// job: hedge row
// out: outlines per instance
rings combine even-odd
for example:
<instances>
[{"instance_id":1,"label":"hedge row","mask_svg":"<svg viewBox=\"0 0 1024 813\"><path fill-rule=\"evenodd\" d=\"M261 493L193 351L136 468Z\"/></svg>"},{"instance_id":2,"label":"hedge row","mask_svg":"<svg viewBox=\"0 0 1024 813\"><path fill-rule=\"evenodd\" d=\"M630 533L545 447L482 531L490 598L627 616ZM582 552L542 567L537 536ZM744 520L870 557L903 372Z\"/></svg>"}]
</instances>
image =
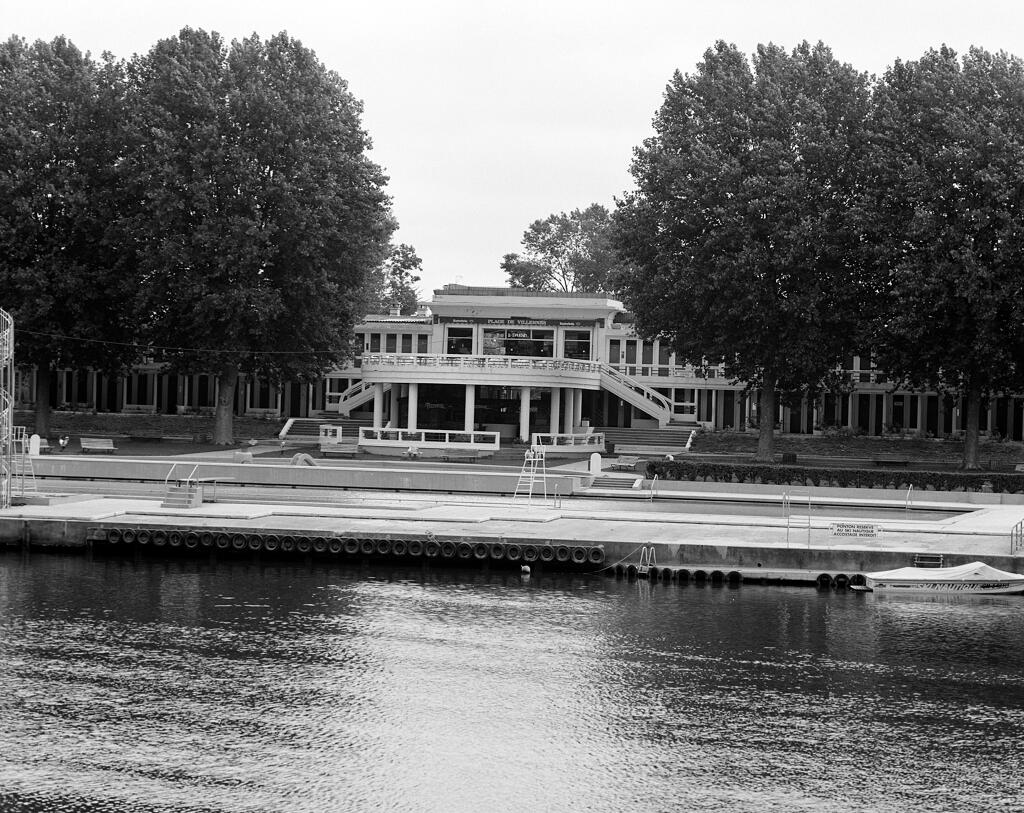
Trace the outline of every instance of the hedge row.
<instances>
[{"instance_id":1,"label":"hedge row","mask_svg":"<svg viewBox=\"0 0 1024 813\"><path fill-rule=\"evenodd\" d=\"M698 461L670 461L656 460L647 463L647 476L667 480L788 485L826 487L904 489L912 486L916 490L955 491L992 491L998 493L1024 493L1024 473L1001 473L960 471L944 472L884 469L815 468L792 465Z\"/></svg>"}]
</instances>

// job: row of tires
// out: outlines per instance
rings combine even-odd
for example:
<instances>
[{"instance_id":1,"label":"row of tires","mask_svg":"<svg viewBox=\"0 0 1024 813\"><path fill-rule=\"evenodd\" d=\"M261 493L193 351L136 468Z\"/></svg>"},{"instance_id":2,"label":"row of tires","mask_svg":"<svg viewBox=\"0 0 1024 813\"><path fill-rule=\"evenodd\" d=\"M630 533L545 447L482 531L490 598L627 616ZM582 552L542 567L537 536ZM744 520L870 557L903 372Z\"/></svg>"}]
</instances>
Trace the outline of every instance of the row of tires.
<instances>
[{"instance_id":1,"label":"row of tires","mask_svg":"<svg viewBox=\"0 0 1024 813\"><path fill-rule=\"evenodd\" d=\"M744 580L742 573L735 571L709 570L650 566L646 572L636 564L618 564L613 568L617 577L634 578L645 577L652 581L674 582L685 584L691 581L698 584L704 583L738 585ZM823 573L814 578L816 586L821 589L845 589L852 586L861 586L867 583L863 574L846 575L842 573L834 575Z\"/></svg>"},{"instance_id":2,"label":"row of tires","mask_svg":"<svg viewBox=\"0 0 1024 813\"><path fill-rule=\"evenodd\" d=\"M186 529L111 528L104 531L107 545L219 551L349 555L403 557L473 561L497 561L586 565L601 565L605 558L603 547L590 546L442 540L430 535L423 539L374 539L370 538L307 536L190 530Z\"/></svg>"}]
</instances>

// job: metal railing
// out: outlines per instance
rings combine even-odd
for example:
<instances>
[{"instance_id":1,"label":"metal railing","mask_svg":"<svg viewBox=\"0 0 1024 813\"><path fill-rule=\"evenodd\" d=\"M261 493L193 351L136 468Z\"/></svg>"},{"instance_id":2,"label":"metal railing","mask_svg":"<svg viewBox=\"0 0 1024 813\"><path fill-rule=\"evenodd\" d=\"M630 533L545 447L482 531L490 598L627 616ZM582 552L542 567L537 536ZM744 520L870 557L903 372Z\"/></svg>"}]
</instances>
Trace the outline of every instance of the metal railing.
<instances>
[{"instance_id":1,"label":"metal railing","mask_svg":"<svg viewBox=\"0 0 1024 813\"><path fill-rule=\"evenodd\" d=\"M1010 555L1016 555L1024 550L1024 519L1013 527L1010 532Z\"/></svg>"},{"instance_id":2,"label":"metal railing","mask_svg":"<svg viewBox=\"0 0 1024 813\"><path fill-rule=\"evenodd\" d=\"M200 464L197 463L193 465L192 469L186 477L177 477L173 478L177 483L184 482L187 484L191 484L198 469ZM164 485L165 491L169 486L174 472L179 465L189 465L186 463L176 463L178 462L172 464L165 478Z\"/></svg>"},{"instance_id":3,"label":"metal railing","mask_svg":"<svg viewBox=\"0 0 1024 813\"><path fill-rule=\"evenodd\" d=\"M599 362L561 358L505 356L496 355L430 354L392 354L370 353L362 355L362 368L418 368L441 369L457 368L472 369L494 369L581 372L586 373L599 373L603 365Z\"/></svg>"},{"instance_id":4,"label":"metal railing","mask_svg":"<svg viewBox=\"0 0 1024 813\"><path fill-rule=\"evenodd\" d=\"M810 548L811 540L811 514L812 510L811 489L794 489L784 492L782 502L784 515L786 519L786 546L790 547L790 531L792 523L792 510L794 498L799 499L802 505L803 499L806 498L807 512L807 523L806 527L807 531L807 547Z\"/></svg>"}]
</instances>

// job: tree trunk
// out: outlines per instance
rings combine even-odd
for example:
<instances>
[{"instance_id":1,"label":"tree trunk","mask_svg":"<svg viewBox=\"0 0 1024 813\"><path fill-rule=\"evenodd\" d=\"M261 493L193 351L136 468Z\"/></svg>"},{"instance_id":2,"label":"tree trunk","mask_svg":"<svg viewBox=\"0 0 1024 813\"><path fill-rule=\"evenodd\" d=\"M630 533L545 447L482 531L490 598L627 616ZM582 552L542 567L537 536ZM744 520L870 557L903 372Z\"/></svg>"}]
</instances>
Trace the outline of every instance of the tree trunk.
<instances>
[{"instance_id":1,"label":"tree trunk","mask_svg":"<svg viewBox=\"0 0 1024 813\"><path fill-rule=\"evenodd\" d=\"M773 463L774 449L775 397L774 386L766 385L760 389L758 402L759 418L759 434L757 452L755 458L756 462Z\"/></svg>"},{"instance_id":2,"label":"tree trunk","mask_svg":"<svg viewBox=\"0 0 1024 813\"><path fill-rule=\"evenodd\" d=\"M963 461L963 469L974 470L980 469L979 459L979 433L981 404L982 400L980 391L974 388L969 388L966 394Z\"/></svg>"},{"instance_id":3,"label":"tree trunk","mask_svg":"<svg viewBox=\"0 0 1024 813\"><path fill-rule=\"evenodd\" d=\"M49 359L40 359L37 364L35 402L34 431L42 438L47 438L50 432L51 418L51 408L50 404L51 394L51 376Z\"/></svg>"},{"instance_id":4,"label":"tree trunk","mask_svg":"<svg viewBox=\"0 0 1024 813\"><path fill-rule=\"evenodd\" d=\"M233 408L238 377L238 367L227 363L220 371L218 379L218 391L212 442L221 445L230 445L234 443L233 432Z\"/></svg>"}]
</instances>

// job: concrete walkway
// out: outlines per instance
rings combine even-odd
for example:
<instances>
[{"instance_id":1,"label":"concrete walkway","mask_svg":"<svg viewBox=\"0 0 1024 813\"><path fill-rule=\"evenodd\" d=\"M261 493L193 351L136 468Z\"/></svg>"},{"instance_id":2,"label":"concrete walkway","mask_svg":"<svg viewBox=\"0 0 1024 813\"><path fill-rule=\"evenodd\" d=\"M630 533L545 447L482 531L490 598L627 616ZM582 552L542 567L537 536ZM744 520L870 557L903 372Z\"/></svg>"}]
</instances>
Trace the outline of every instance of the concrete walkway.
<instances>
[{"instance_id":1,"label":"concrete walkway","mask_svg":"<svg viewBox=\"0 0 1024 813\"><path fill-rule=\"evenodd\" d=\"M35 521L72 521L93 524L175 524L183 527L293 530L308 533L335 533L343 525L345 533L422 535L429 531L437 535L545 541L643 545L656 544L842 550L930 552L985 557L1010 555L1010 530L1024 519L1024 505L973 507L961 503L929 502L930 507L964 511L954 517L933 521L899 517L851 519L825 508L808 515L780 517L777 501L772 507L759 506L753 497L729 492L675 492L673 498L693 500L695 506L722 499L736 503L736 512L694 513L675 503L669 511L654 503L635 507L617 499L563 499L557 508L552 500L456 495L444 497L414 493L346 492L330 502L321 502L323 493L292 489L288 500L278 498L257 504L239 501L207 503L196 509L163 509L158 498L71 496L48 505L27 505L0 511L0 520ZM848 502L863 505L880 504L862 497Z\"/></svg>"}]
</instances>

